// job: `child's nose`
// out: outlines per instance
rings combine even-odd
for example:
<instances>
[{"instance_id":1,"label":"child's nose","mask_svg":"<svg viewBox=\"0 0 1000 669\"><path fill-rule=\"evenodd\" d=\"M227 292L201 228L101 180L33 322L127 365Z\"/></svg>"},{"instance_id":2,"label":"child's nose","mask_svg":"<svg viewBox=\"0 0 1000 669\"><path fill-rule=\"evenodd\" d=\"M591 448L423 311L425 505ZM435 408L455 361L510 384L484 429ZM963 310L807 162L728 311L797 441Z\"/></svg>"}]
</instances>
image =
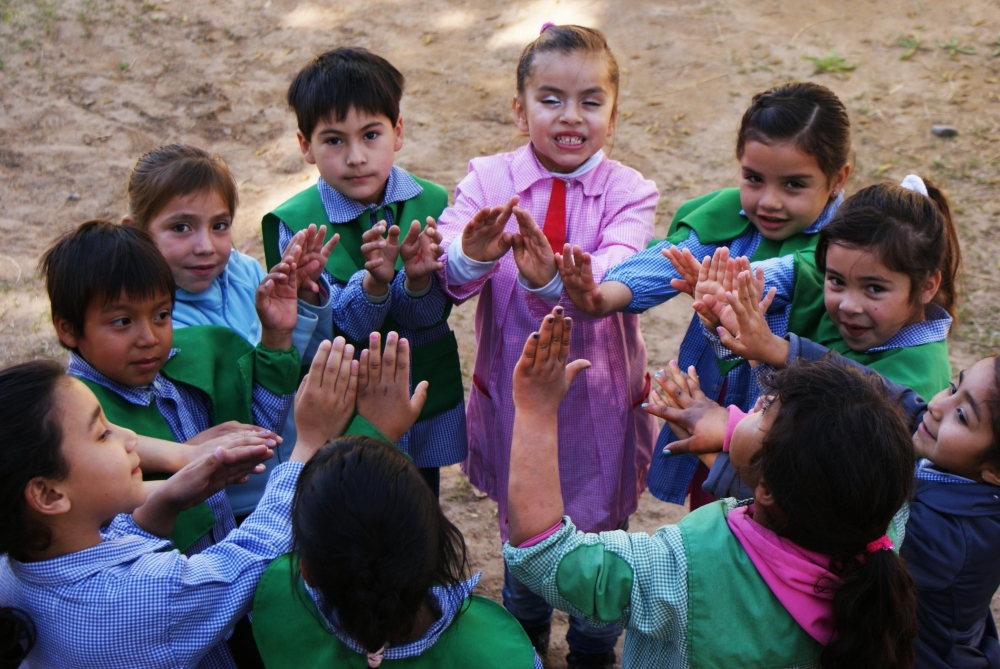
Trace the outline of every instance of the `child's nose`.
<instances>
[{"instance_id":1,"label":"child's nose","mask_svg":"<svg viewBox=\"0 0 1000 669\"><path fill-rule=\"evenodd\" d=\"M195 253L202 254L211 253L214 249L209 238L207 231L201 231L195 235L194 249Z\"/></svg>"},{"instance_id":2,"label":"child's nose","mask_svg":"<svg viewBox=\"0 0 1000 669\"><path fill-rule=\"evenodd\" d=\"M768 187L764 189L764 191L760 200L760 206L766 209L773 210L777 210L782 208L782 201L776 189Z\"/></svg>"},{"instance_id":3,"label":"child's nose","mask_svg":"<svg viewBox=\"0 0 1000 669\"><path fill-rule=\"evenodd\" d=\"M347 160L348 164L352 166L364 164L366 160L363 148L356 144L352 144L350 147Z\"/></svg>"},{"instance_id":4,"label":"child's nose","mask_svg":"<svg viewBox=\"0 0 1000 669\"><path fill-rule=\"evenodd\" d=\"M141 346L152 346L158 343L158 339L151 323L147 321L141 321L137 323L138 331L137 344Z\"/></svg>"}]
</instances>

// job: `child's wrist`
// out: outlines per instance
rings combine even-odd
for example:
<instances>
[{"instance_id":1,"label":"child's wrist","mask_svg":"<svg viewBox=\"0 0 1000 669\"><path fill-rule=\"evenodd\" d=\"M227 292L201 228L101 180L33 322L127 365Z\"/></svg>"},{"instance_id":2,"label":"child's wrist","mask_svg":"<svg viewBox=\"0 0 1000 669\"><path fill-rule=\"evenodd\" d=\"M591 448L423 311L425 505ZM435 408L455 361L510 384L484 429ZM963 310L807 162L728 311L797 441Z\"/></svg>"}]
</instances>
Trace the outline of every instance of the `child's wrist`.
<instances>
[{"instance_id":1,"label":"child's wrist","mask_svg":"<svg viewBox=\"0 0 1000 669\"><path fill-rule=\"evenodd\" d=\"M264 326L262 330L260 345L264 348L279 351L283 351L292 348L292 330L278 330Z\"/></svg>"},{"instance_id":2,"label":"child's wrist","mask_svg":"<svg viewBox=\"0 0 1000 669\"><path fill-rule=\"evenodd\" d=\"M430 276L429 274L414 276L407 274L404 283L406 290L411 293L420 293L426 289L430 282Z\"/></svg>"},{"instance_id":3,"label":"child's wrist","mask_svg":"<svg viewBox=\"0 0 1000 669\"><path fill-rule=\"evenodd\" d=\"M389 290L389 283L381 280L374 276L370 271L366 271L365 277L362 281L362 287L365 292L375 297L381 297L387 294Z\"/></svg>"},{"instance_id":4,"label":"child's wrist","mask_svg":"<svg viewBox=\"0 0 1000 669\"><path fill-rule=\"evenodd\" d=\"M789 341L772 333L770 344L767 351L767 356L760 359L765 363L777 369L784 368L787 364L787 360L790 348Z\"/></svg>"}]
</instances>

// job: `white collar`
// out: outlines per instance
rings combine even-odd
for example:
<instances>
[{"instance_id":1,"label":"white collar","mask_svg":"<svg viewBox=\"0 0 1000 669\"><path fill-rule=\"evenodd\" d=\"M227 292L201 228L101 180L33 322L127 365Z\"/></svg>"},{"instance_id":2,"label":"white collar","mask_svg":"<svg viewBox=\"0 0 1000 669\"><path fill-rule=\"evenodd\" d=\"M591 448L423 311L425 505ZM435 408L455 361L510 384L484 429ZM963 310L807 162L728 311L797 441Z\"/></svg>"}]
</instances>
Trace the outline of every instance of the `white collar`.
<instances>
[{"instance_id":1,"label":"white collar","mask_svg":"<svg viewBox=\"0 0 1000 669\"><path fill-rule=\"evenodd\" d=\"M603 150L600 150L589 158L575 170L570 173L563 173L549 172L553 177L563 179L571 179L578 178L582 176L596 168L604 158Z\"/></svg>"}]
</instances>

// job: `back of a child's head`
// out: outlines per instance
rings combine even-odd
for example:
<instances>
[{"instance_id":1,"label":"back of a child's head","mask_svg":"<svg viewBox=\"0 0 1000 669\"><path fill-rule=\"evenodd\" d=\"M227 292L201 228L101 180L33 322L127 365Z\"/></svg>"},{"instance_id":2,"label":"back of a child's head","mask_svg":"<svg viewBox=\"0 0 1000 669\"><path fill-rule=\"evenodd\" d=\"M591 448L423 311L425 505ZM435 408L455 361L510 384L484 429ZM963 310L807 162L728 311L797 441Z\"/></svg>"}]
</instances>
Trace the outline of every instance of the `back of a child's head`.
<instances>
[{"instance_id":1,"label":"back of a child's head","mask_svg":"<svg viewBox=\"0 0 1000 669\"><path fill-rule=\"evenodd\" d=\"M62 454L62 430L56 403L58 386L69 382L63 367L53 360L40 359L0 369L0 457L4 463L0 470L0 507L4 510L0 517L0 554L6 554L23 561L32 553L46 549L51 538L46 528L31 520L28 513L26 489L34 478L62 478L68 474L68 466Z\"/></svg>"},{"instance_id":2,"label":"back of a child's head","mask_svg":"<svg viewBox=\"0 0 1000 669\"><path fill-rule=\"evenodd\" d=\"M562 25L546 24L538 37L524 48L518 62L516 83L518 95L523 95L528 81L532 75L535 57L540 54L550 52L569 54L579 53L600 55L605 58L616 102L619 89L619 69L616 58L608 45L604 34L598 29L574 25Z\"/></svg>"},{"instance_id":3,"label":"back of a child's head","mask_svg":"<svg viewBox=\"0 0 1000 669\"><path fill-rule=\"evenodd\" d=\"M318 56L298 73L288 89L287 102L296 113L298 128L306 140L311 140L314 129L322 121L342 121L351 109L373 116L384 116L395 126L400 116L400 102L405 84L404 76L387 60L361 47L341 47Z\"/></svg>"},{"instance_id":4,"label":"back of a child's head","mask_svg":"<svg viewBox=\"0 0 1000 669\"><path fill-rule=\"evenodd\" d=\"M843 103L830 89L814 83L795 82L777 86L754 96L750 106L743 115L737 137L736 154L738 159L742 159L747 142L755 141L770 145L793 141L800 151L815 158L820 169L828 179L832 179L850 160L851 139L849 118Z\"/></svg>"},{"instance_id":5,"label":"back of a child's head","mask_svg":"<svg viewBox=\"0 0 1000 669\"><path fill-rule=\"evenodd\" d=\"M316 454L304 468L298 483L292 515L294 541L310 585L321 593L326 603L332 606L344 631L369 652L376 652L388 642L405 636L412 628L421 606L427 602L431 585L453 585L461 581L467 570L465 543L460 531L444 517L436 498L413 463L392 446L369 439L348 437L335 440Z\"/></svg>"},{"instance_id":6,"label":"back of a child's head","mask_svg":"<svg viewBox=\"0 0 1000 669\"><path fill-rule=\"evenodd\" d=\"M44 275L53 318L65 319L72 327L77 336L82 335L87 310L94 301L101 300L103 305L110 304L124 294L128 299L143 300L166 294L173 300L175 292L174 278L169 266L149 234L139 228L117 224L104 220L91 220L81 224L74 230L60 237L43 255L39 264Z\"/></svg>"},{"instance_id":7,"label":"back of a child's head","mask_svg":"<svg viewBox=\"0 0 1000 669\"><path fill-rule=\"evenodd\" d=\"M831 557L830 568L838 582L817 584L818 588L835 588L832 600L836 638L825 647L821 660L823 667L909 667L913 661L912 641L916 633L915 596L911 579L901 559L891 550L866 551L868 545L885 535L889 522L911 495L915 455L902 407L887 393L880 376L863 372L831 357L816 362L792 365L772 378L770 392L777 402L777 414L753 461L779 508L774 530L795 544Z\"/></svg>"},{"instance_id":8,"label":"back of a child's head","mask_svg":"<svg viewBox=\"0 0 1000 669\"><path fill-rule=\"evenodd\" d=\"M826 251L831 243L869 251L890 270L908 275L911 282L911 297L918 294L920 286L937 272L941 271L941 283L933 301L955 317L957 297L957 277L961 263L961 252L947 196L928 179L923 179L928 195L890 183L877 184L860 190L845 201L829 224L821 230L816 250L816 262L821 271L825 271Z\"/></svg>"},{"instance_id":9,"label":"back of a child's head","mask_svg":"<svg viewBox=\"0 0 1000 669\"><path fill-rule=\"evenodd\" d=\"M190 145L173 144L157 148L140 157L130 175L127 186L128 208L134 224L146 230L155 216L175 198L205 191L216 192L227 205L230 215L234 215L238 204L238 190L236 182L224 159L219 154L211 154L200 148Z\"/></svg>"}]
</instances>

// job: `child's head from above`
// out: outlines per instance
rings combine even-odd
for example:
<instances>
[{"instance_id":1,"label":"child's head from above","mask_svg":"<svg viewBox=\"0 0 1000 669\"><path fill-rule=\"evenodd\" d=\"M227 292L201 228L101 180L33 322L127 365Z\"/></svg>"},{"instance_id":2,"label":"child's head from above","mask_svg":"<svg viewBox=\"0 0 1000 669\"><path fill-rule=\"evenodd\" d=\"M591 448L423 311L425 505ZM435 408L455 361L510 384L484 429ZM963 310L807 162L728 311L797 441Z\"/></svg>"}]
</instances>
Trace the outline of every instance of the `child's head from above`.
<instances>
[{"instance_id":1,"label":"child's head from above","mask_svg":"<svg viewBox=\"0 0 1000 669\"><path fill-rule=\"evenodd\" d=\"M144 386L151 382L166 361L172 344L172 313L175 285L170 268L151 238L140 229L99 220L84 222L75 230L61 237L42 256L40 267L45 276L54 327L62 345L76 352L105 376L129 386Z\"/></svg>"},{"instance_id":2,"label":"child's head from above","mask_svg":"<svg viewBox=\"0 0 1000 669\"><path fill-rule=\"evenodd\" d=\"M903 327L925 319L925 306L932 302L954 315L956 296L956 277L960 263L960 251L946 196L932 184L925 181L929 196L891 184L881 184L862 189L843 204L831 222L821 231L816 250L816 265L824 274L824 300L827 311L845 341L853 350L864 351L884 344Z\"/></svg>"},{"instance_id":3,"label":"child's head from above","mask_svg":"<svg viewBox=\"0 0 1000 669\"><path fill-rule=\"evenodd\" d=\"M887 392L880 378L830 358L791 366L771 378L770 400L762 414L757 410L738 423L729 447L731 460L755 494L754 519L799 546L831 557L830 569L840 580L832 601L837 639L825 647L822 666L912 666L912 639L916 632L915 601L911 581L897 555L881 549L866 555L867 545L883 536L890 521L910 495L913 475L913 447L902 410ZM910 656L910 665L900 659Z\"/></svg>"},{"instance_id":4,"label":"child's head from above","mask_svg":"<svg viewBox=\"0 0 1000 669\"><path fill-rule=\"evenodd\" d=\"M608 138L613 134L617 120L617 100L619 84L619 71L617 63L602 33L595 29L571 25L545 27L539 37L523 50L517 68L517 94L513 100L513 113L519 130L528 134L539 162L548 170L559 173L572 172L603 148Z\"/></svg>"},{"instance_id":5,"label":"child's head from above","mask_svg":"<svg viewBox=\"0 0 1000 669\"><path fill-rule=\"evenodd\" d=\"M737 138L736 154L741 166L740 191L741 202L746 215L765 238L781 241L798 234L815 222L823 210L845 185L850 171L850 123L845 107L831 90L816 84L799 82L781 85L754 96L751 105L743 115Z\"/></svg>"},{"instance_id":6,"label":"child's head from above","mask_svg":"<svg viewBox=\"0 0 1000 669\"><path fill-rule=\"evenodd\" d=\"M195 146L174 144L158 148L143 155L136 164L129 178L127 189L129 212L123 219L123 223L141 228L152 236L171 267L178 287L193 293L199 293L209 287L225 268L232 248L231 229L238 201L238 192L235 180L221 156L210 154Z\"/></svg>"},{"instance_id":7,"label":"child's head from above","mask_svg":"<svg viewBox=\"0 0 1000 669\"><path fill-rule=\"evenodd\" d=\"M0 475L0 502L5 510L0 525L0 553L9 553L18 560L42 559L53 542L71 536L75 526L94 532L119 513L129 513L145 501L146 493L135 447L136 434L108 423L94 394L81 382L65 375L62 365L50 360L37 360L0 370L0 444L5 464Z\"/></svg>"},{"instance_id":8,"label":"child's head from above","mask_svg":"<svg viewBox=\"0 0 1000 669\"><path fill-rule=\"evenodd\" d=\"M321 176L327 184L349 198L365 204L380 204L396 153L403 147L403 121L399 110L405 82L403 75L385 59L362 48L344 47L321 54L298 73L288 90L287 101L296 113L300 148L306 161L317 166Z\"/></svg>"},{"instance_id":9,"label":"child's head from above","mask_svg":"<svg viewBox=\"0 0 1000 669\"><path fill-rule=\"evenodd\" d=\"M951 472L973 480L1000 485L1000 418L1000 357L990 357L979 361L959 375L958 383L950 386L933 397L913 438L914 447L918 455Z\"/></svg>"},{"instance_id":10,"label":"child's head from above","mask_svg":"<svg viewBox=\"0 0 1000 669\"><path fill-rule=\"evenodd\" d=\"M299 480L292 515L293 535L300 559L300 569L305 580L322 594L325 602L334 609L343 630L370 652L375 652L389 642L400 643L423 631L419 629L437 619L428 597L431 585L454 585L462 581L467 570L465 546L461 532L445 518L436 499L413 463L391 446L365 438L339 438L318 452L306 465Z\"/></svg>"}]
</instances>

